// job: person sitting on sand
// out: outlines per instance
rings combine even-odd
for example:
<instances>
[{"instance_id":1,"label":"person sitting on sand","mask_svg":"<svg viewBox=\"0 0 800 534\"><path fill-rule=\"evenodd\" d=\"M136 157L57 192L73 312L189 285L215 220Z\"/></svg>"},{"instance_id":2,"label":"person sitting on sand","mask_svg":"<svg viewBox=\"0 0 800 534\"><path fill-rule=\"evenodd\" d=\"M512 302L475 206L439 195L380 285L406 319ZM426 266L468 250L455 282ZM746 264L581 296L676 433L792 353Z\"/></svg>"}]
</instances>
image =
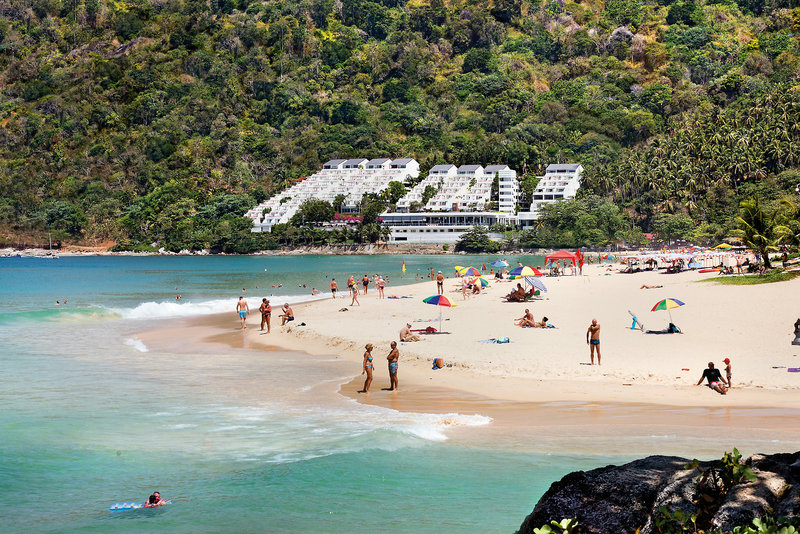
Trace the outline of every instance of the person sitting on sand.
<instances>
[{"instance_id":1,"label":"person sitting on sand","mask_svg":"<svg viewBox=\"0 0 800 534\"><path fill-rule=\"evenodd\" d=\"M650 289L661 288L664 286L662 285L648 285L644 284L639 288L642 289Z\"/></svg>"},{"instance_id":2,"label":"person sitting on sand","mask_svg":"<svg viewBox=\"0 0 800 534\"><path fill-rule=\"evenodd\" d=\"M472 293L473 295L480 294L481 290L480 282L477 281L472 284Z\"/></svg>"},{"instance_id":3,"label":"person sitting on sand","mask_svg":"<svg viewBox=\"0 0 800 534\"><path fill-rule=\"evenodd\" d=\"M727 393L727 389L725 384L725 380L721 375L720 371L716 369L713 362L709 362L707 369L703 371L701 378L696 385L701 385L704 379L708 379L708 387L715 391L723 395Z\"/></svg>"},{"instance_id":4,"label":"person sitting on sand","mask_svg":"<svg viewBox=\"0 0 800 534\"><path fill-rule=\"evenodd\" d=\"M151 507L156 507L161 506L167 504L167 501L161 498L160 492L156 491L145 501L144 507L148 508Z\"/></svg>"},{"instance_id":5,"label":"person sitting on sand","mask_svg":"<svg viewBox=\"0 0 800 534\"><path fill-rule=\"evenodd\" d=\"M529 309L525 309L525 314L521 317L515 321L515 325L518 326L523 327L527 326L531 327L535 327L536 325L533 315Z\"/></svg>"},{"instance_id":6,"label":"person sitting on sand","mask_svg":"<svg viewBox=\"0 0 800 534\"><path fill-rule=\"evenodd\" d=\"M521 302L525 300L526 294L524 289L519 282L517 284L517 288L508 295L506 297L508 301L517 302Z\"/></svg>"},{"instance_id":7,"label":"person sitting on sand","mask_svg":"<svg viewBox=\"0 0 800 534\"><path fill-rule=\"evenodd\" d=\"M288 322L294 321L294 315L292 309L287 302L282 306L282 310L284 313L279 315L282 321L281 326L285 325Z\"/></svg>"},{"instance_id":8,"label":"person sitting on sand","mask_svg":"<svg viewBox=\"0 0 800 534\"><path fill-rule=\"evenodd\" d=\"M411 331L411 324L407 323L405 327L400 331L400 341L405 342L414 342L419 341L422 339Z\"/></svg>"}]
</instances>

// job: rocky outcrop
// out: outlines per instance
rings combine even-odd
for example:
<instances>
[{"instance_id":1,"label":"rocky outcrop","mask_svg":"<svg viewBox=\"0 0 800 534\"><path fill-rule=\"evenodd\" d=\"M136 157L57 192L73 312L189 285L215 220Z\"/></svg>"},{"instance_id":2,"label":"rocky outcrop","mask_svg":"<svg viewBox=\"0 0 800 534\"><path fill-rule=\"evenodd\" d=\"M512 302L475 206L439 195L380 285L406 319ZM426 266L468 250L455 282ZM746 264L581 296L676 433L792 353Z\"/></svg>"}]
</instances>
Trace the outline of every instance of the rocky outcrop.
<instances>
[{"instance_id":1,"label":"rocky outcrop","mask_svg":"<svg viewBox=\"0 0 800 534\"><path fill-rule=\"evenodd\" d=\"M577 517L580 526L578 531L585 533L635 533L647 534L655 532L654 521L662 505L671 511L680 510L688 514L699 512L695 504L698 470L684 468L690 461L684 458L668 456L651 456L619 466L612 465L589 471L573 472L551 485L519 528L519 534L533 534L534 530L554 520ZM738 525L749 524L754 518L770 515L789 517L800 515L800 452L791 454L755 455L745 460L757 476L756 480L737 484L726 494L710 521L712 527L728 532ZM699 462L700 469L708 469L714 462Z\"/></svg>"}]
</instances>

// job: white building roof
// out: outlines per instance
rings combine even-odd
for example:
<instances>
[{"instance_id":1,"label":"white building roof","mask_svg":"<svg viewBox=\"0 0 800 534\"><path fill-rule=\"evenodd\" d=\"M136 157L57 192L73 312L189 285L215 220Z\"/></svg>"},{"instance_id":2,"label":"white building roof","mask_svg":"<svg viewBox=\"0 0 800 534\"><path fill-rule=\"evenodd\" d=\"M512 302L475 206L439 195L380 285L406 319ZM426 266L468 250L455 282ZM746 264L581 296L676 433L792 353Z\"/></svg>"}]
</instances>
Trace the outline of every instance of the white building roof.
<instances>
[{"instance_id":1,"label":"white building roof","mask_svg":"<svg viewBox=\"0 0 800 534\"><path fill-rule=\"evenodd\" d=\"M430 173L440 173L444 172L445 173L449 171L450 170L455 168L455 166L451 164L439 164L441 165L437 165L433 166L430 170Z\"/></svg>"},{"instance_id":2,"label":"white building roof","mask_svg":"<svg viewBox=\"0 0 800 534\"><path fill-rule=\"evenodd\" d=\"M322 166L325 167L337 167L342 164L346 162L346 160L342 159L332 159L327 162Z\"/></svg>"},{"instance_id":3,"label":"white building roof","mask_svg":"<svg viewBox=\"0 0 800 534\"><path fill-rule=\"evenodd\" d=\"M351 159L344 161L344 165L347 166L357 166L367 162L367 160L362 158L357 158L355 159Z\"/></svg>"},{"instance_id":4,"label":"white building roof","mask_svg":"<svg viewBox=\"0 0 800 534\"><path fill-rule=\"evenodd\" d=\"M405 165L415 161L413 158L401 158L399 159L393 160L392 163L394 165Z\"/></svg>"},{"instance_id":5,"label":"white building roof","mask_svg":"<svg viewBox=\"0 0 800 534\"><path fill-rule=\"evenodd\" d=\"M391 162L392 160L388 158L374 158L376 159L372 159L367 162L368 165L382 165L386 163Z\"/></svg>"},{"instance_id":6,"label":"white building roof","mask_svg":"<svg viewBox=\"0 0 800 534\"><path fill-rule=\"evenodd\" d=\"M511 169L506 165L489 165L485 167L484 172L487 173L495 173L501 171Z\"/></svg>"},{"instance_id":7,"label":"white building roof","mask_svg":"<svg viewBox=\"0 0 800 534\"><path fill-rule=\"evenodd\" d=\"M569 171L574 171L578 169L582 165L572 163L574 164L549 164L546 169L546 172Z\"/></svg>"},{"instance_id":8,"label":"white building roof","mask_svg":"<svg viewBox=\"0 0 800 534\"><path fill-rule=\"evenodd\" d=\"M478 165L461 165L458 169L459 174L460 173L475 173L479 170L483 170L482 166Z\"/></svg>"}]
</instances>

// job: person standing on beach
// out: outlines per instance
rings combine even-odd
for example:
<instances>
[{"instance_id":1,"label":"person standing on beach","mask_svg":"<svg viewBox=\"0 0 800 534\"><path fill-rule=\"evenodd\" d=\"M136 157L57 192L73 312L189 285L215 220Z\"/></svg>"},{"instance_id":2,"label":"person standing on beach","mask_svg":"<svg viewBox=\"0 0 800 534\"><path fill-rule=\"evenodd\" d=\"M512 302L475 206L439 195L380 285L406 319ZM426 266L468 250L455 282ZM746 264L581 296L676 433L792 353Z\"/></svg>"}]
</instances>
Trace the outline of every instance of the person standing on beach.
<instances>
[{"instance_id":1,"label":"person standing on beach","mask_svg":"<svg viewBox=\"0 0 800 534\"><path fill-rule=\"evenodd\" d=\"M378 279L377 286L379 299L381 299L385 298L384 291L385 286L386 284L385 280L381 277L379 278Z\"/></svg>"},{"instance_id":2,"label":"person standing on beach","mask_svg":"<svg viewBox=\"0 0 800 534\"><path fill-rule=\"evenodd\" d=\"M442 271L438 271L437 276L436 274L437 294L442 296L444 292L443 287L444 281L444 277L442 273Z\"/></svg>"},{"instance_id":3,"label":"person standing on beach","mask_svg":"<svg viewBox=\"0 0 800 534\"><path fill-rule=\"evenodd\" d=\"M243 296L240 296L236 306L236 310L239 316L241 323L241 329L247 329L246 322L247 315L249 311L249 307L246 301Z\"/></svg>"},{"instance_id":4,"label":"person standing on beach","mask_svg":"<svg viewBox=\"0 0 800 534\"><path fill-rule=\"evenodd\" d=\"M591 324L587 330L586 339L587 344L590 346L590 359L591 365L594 365L594 354L596 349L597 355L597 361L598 365L601 365L600 338L599 339L600 326L596 319L592 319Z\"/></svg>"},{"instance_id":5,"label":"person standing on beach","mask_svg":"<svg viewBox=\"0 0 800 534\"><path fill-rule=\"evenodd\" d=\"M262 317L261 322L261 330L263 333L265 324L266 324L267 329L266 333L269 334L271 329L270 323L271 315L271 306L267 298L263 298L262 303L259 308Z\"/></svg>"},{"instance_id":6,"label":"person standing on beach","mask_svg":"<svg viewBox=\"0 0 800 534\"><path fill-rule=\"evenodd\" d=\"M729 389L732 388L731 377L732 379L732 369L730 361L730 359L726 357L723 361L726 364L725 369L726 377L727 381L727 385Z\"/></svg>"},{"instance_id":7,"label":"person standing on beach","mask_svg":"<svg viewBox=\"0 0 800 534\"><path fill-rule=\"evenodd\" d=\"M336 293L338 288L337 285L335 278L332 278L332 280L330 284L330 289L332 294L332 298L335 299L336 297Z\"/></svg>"},{"instance_id":8,"label":"person standing on beach","mask_svg":"<svg viewBox=\"0 0 800 534\"><path fill-rule=\"evenodd\" d=\"M392 341L390 345L391 350L388 356L387 356L390 381L390 386L389 391L396 391L398 388L398 379L397 377L399 354L396 341Z\"/></svg>"},{"instance_id":9,"label":"person standing on beach","mask_svg":"<svg viewBox=\"0 0 800 534\"><path fill-rule=\"evenodd\" d=\"M369 342L365 347L365 351L364 355L362 375L366 374L366 377L363 389L358 393L369 393L369 388L373 379L373 371L374 367L373 360L371 353L373 349L373 345Z\"/></svg>"},{"instance_id":10,"label":"person standing on beach","mask_svg":"<svg viewBox=\"0 0 800 534\"><path fill-rule=\"evenodd\" d=\"M351 288L351 295L352 297L350 306L356 305L360 306L360 302L358 300L358 296L359 290L357 285L353 284Z\"/></svg>"},{"instance_id":11,"label":"person standing on beach","mask_svg":"<svg viewBox=\"0 0 800 534\"><path fill-rule=\"evenodd\" d=\"M369 277L365 274L364 275L362 279L362 283L364 291L364 295L367 295L369 283L370 283Z\"/></svg>"}]
</instances>

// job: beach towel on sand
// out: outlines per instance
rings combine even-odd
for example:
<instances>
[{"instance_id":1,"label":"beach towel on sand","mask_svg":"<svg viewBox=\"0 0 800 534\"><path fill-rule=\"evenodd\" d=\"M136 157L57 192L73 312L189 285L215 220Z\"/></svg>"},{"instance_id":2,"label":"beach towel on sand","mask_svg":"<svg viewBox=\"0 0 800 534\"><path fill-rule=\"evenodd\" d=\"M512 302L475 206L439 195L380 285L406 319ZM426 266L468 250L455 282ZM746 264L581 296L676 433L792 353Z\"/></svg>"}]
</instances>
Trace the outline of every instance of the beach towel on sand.
<instances>
[{"instance_id":1,"label":"beach towel on sand","mask_svg":"<svg viewBox=\"0 0 800 534\"><path fill-rule=\"evenodd\" d=\"M492 338L484 340L479 340L479 342L484 343L489 343L502 344L511 343L511 342L508 337L498 337L496 338Z\"/></svg>"}]
</instances>

